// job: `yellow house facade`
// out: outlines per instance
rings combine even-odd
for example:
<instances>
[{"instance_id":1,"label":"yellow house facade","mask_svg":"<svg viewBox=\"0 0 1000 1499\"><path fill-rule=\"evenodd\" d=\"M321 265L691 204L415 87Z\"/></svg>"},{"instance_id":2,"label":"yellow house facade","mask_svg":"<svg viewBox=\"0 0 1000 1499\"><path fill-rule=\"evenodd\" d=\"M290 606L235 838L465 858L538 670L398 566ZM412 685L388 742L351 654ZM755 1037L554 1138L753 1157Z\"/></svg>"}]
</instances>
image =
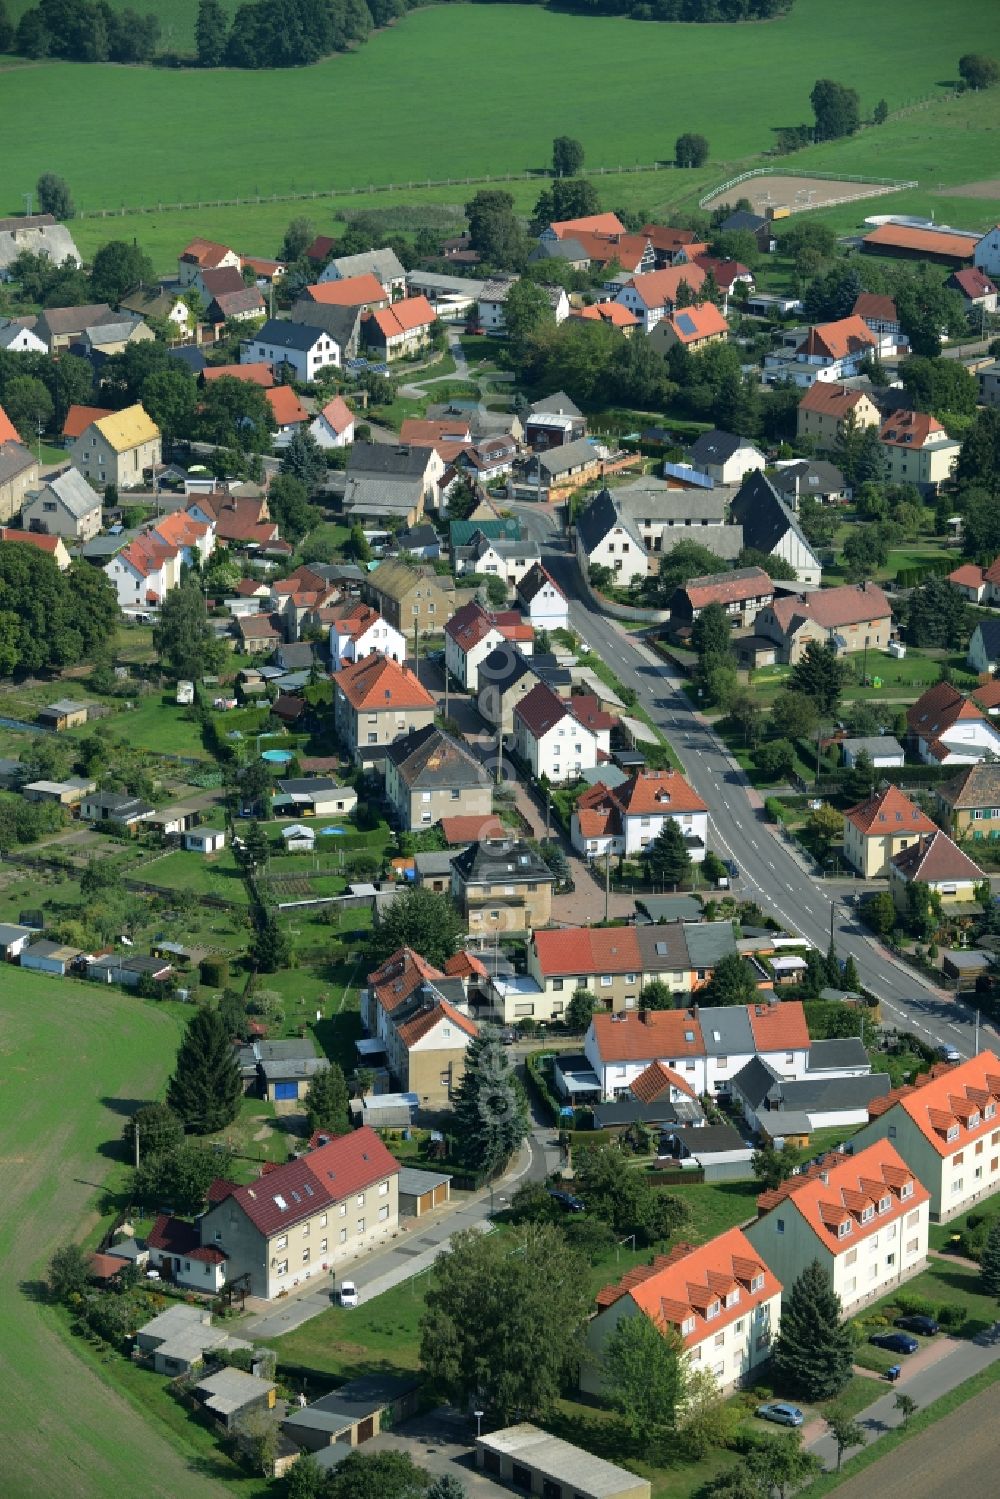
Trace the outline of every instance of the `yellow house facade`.
<instances>
[{"instance_id":1,"label":"yellow house facade","mask_svg":"<svg viewBox=\"0 0 1000 1499\"><path fill-rule=\"evenodd\" d=\"M70 451L74 466L89 480L98 485L114 484L120 489L134 489L142 484L145 470L158 466L162 459L160 431L139 403L93 421L73 443Z\"/></svg>"},{"instance_id":2,"label":"yellow house facade","mask_svg":"<svg viewBox=\"0 0 1000 1499\"><path fill-rule=\"evenodd\" d=\"M882 791L876 792L864 802L848 810L844 817L844 851L848 862L866 879L889 876L891 860L921 837L932 836L937 830L936 826L920 808L893 785Z\"/></svg>"}]
</instances>

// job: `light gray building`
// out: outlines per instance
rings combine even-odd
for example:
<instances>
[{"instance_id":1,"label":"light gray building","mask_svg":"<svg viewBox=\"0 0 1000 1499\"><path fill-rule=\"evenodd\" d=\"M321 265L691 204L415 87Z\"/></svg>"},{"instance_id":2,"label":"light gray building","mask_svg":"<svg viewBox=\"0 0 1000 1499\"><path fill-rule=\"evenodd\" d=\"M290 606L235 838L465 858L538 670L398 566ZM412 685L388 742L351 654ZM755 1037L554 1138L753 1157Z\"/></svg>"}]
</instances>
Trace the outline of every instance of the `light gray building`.
<instances>
[{"instance_id":1,"label":"light gray building","mask_svg":"<svg viewBox=\"0 0 1000 1499\"><path fill-rule=\"evenodd\" d=\"M412 732L389 747L386 757L386 796L401 827L408 830L431 826L447 816L489 816L492 811L492 784L486 768L460 743L432 724Z\"/></svg>"}]
</instances>

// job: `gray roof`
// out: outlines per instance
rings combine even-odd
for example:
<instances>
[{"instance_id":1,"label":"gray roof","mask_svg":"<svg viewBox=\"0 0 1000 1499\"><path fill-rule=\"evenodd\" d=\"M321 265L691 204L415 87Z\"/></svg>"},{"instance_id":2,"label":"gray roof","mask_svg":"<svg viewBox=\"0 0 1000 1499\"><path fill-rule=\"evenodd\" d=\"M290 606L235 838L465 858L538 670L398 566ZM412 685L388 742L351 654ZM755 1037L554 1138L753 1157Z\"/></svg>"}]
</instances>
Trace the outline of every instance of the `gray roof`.
<instances>
[{"instance_id":1,"label":"gray roof","mask_svg":"<svg viewBox=\"0 0 1000 1499\"><path fill-rule=\"evenodd\" d=\"M221 1414L232 1414L255 1402L266 1398L270 1392L276 1388L274 1384L234 1367L226 1367L209 1376L199 1379L194 1387L197 1395L203 1398L210 1408Z\"/></svg>"},{"instance_id":2,"label":"gray roof","mask_svg":"<svg viewBox=\"0 0 1000 1499\"><path fill-rule=\"evenodd\" d=\"M671 1125L679 1123L684 1119L695 1119L701 1116L700 1108L691 1100L679 1100L671 1104L666 1095L648 1103L629 1098L597 1103L593 1105L594 1125L595 1129L621 1127L636 1123L651 1125Z\"/></svg>"},{"instance_id":3,"label":"gray roof","mask_svg":"<svg viewBox=\"0 0 1000 1499\"><path fill-rule=\"evenodd\" d=\"M66 336L79 333L104 323L120 321L119 315L106 303L50 308L43 310L36 325L36 331L48 344L53 336Z\"/></svg>"},{"instance_id":4,"label":"gray roof","mask_svg":"<svg viewBox=\"0 0 1000 1499\"><path fill-rule=\"evenodd\" d=\"M409 789L444 789L489 787L490 778L484 766L461 744L436 726L429 725L395 741L387 750L387 759L393 763L400 778Z\"/></svg>"},{"instance_id":5,"label":"gray roof","mask_svg":"<svg viewBox=\"0 0 1000 1499\"><path fill-rule=\"evenodd\" d=\"M87 800L90 805L115 817L136 817L155 811L153 807L139 798L124 794L105 792L88 796Z\"/></svg>"},{"instance_id":6,"label":"gray roof","mask_svg":"<svg viewBox=\"0 0 1000 1499\"><path fill-rule=\"evenodd\" d=\"M1000 657L1000 619L994 618L987 618L979 621L976 625L974 634L978 634L987 658L992 661Z\"/></svg>"},{"instance_id":7,"label":"gray roof","mask_svg":"<svg viewBox=\"0 0 1000 1499\"><path fill-rule=\"evenodd\" d=\"M503 560L536 562L540 560L540 550L537 542L529 538L517 540L506 540L483 537L477 547L465 550L474 550L477 556L482 556L488 549L493 551Z\"/></svg>"},{"instance_id":8,"label":"gray roof","mask_svg":"<svg viewBox=\"0 0 1000 1499\"><path fill-rule=\"evenodd\" d=\"M689 456L694 467L704 471L707 464L719 464L725 462L744 446L753 447L753 441L716 428L700 435L689 449Z\"/></svg>"},{"instance_id":9,"label":"gray roof","mask_svg":"<svg viewBox=\"0 0 1000 1499\"><path fill-rule=\"evenodd\" d=\"M727 922L684 924L684 933L692 968L697 969L713 968L723 957L736 952L736 940L731 924Z\"/></svg>"},{"instance_id":10,"label":"gray roof","mask_svg":"<svg viewBox=\"0 0 1000 1499\"><path fill-rule=\"evenodd\" d=\"M659 896L642 894L636 896L636 907L654 924L681 921L699 922L702 915L702 904L697 897L690 895ZM595 774L605 785L613 786L622 784L627 778L617 767L603 766L598 768ZM613 781L608 778L612 771L616 777Z\"/></svg>"},{"instance_id":11,"label":"gray roof","mask_svg":"<svg viewBox=\"0 0 1000 1499\"><path fill-rule=\"evenodd\" d=\"M466 884L494 883L514 884L528 882L553 883L554 877L541 857L524 840L504 838L479 842L455 857L453 867Z\"/></svg>"},{"instance_id":12,"label":"gray roof","mask_svg":"<svg viewBox=\"0 0 1000 1499\"><path fill-rule=\"evenodd\" d=\"M733 521L742 525L745 547L767 554L772 553L784 536L790 532L794 534L806 550L815 555L791 511L774 486L761 470L756 470L746 476L732 504L731 513Z\"/></svg>"},{"instance_id":13,"label":"gray roof","mask_svg":"<svg viewBox=\"0 0 1000 1499\"><path fill-rule=\"evenodd\" d=\"M641 552L645 550L644 544L631 517L620 505L615 495L608 488L602 488L577 519L577 534L584 551L589 556L615 527L622 527Z\"/></svg>"},{"instance_id":14,"label":"gray roof","mask_svg":"<svg viewBox=\"0 0 1000 1499\"><path fill-rule=\"evenodd\" d=\"M309 796L320 793L337 791L341 789L332 778L317 776L286 779L278 779L277 784L283 793L290 796Z\"/></svg>"},{"instance_id":15,"label":"gray roof","mask_svg":"<svg viewBox=\"0 0 1000 1499\"><path fill-rule=\"evenodd\" d=\"M314 1423L309 1418L318 1413L334 1426L319 1428L340 1430L357 1421L381 1411L416 1388L423 1376L418 1371L405 1374L372 1374L356 1379L321 1397L305 1408L290 1415L285 1424L291 1426L298 1424L308 1426Z\"/></svg>"},{"instance_id":16,"label":"gray roof","mask_svg":"<svg viewBox=\"0 0 1000 1499\"><path fill-rule=\"evenodd\" d=\"M4 923L0 923L0 946L8 946L30 935L31 931L28 927Z\"/></svg>"},{"instance_id":17,"label":"gray roof","mask_svg":"<svg viewBox=\"0 0 1000 1499\"><path fill-rule=\"evenodd\" d=\"M0 225L0 270L6 269L23 252L46 257L56 265L61 265L69 258L77 267L83 262L69 231L64 224L39 221L50 216L37 216L33 221L21 220L9 220Z\"/></svg>"},{"instance_id":18,"label":"gray roof","mask_svg":"<svg viewBox=\"0 0 1000 1499\"><path fill-rule=\"evenodd\" d=\"M896 738L890 735L874 736L845 739L841 743L843 749L855 756L865 752L872 758L888 755L903 758L904 750Z\"/></svg>"},{"instance_id":19,"label":"gray roof","mask_svg":"<svg viewBox=\"0 0 1000 1499\"><path fill-rule=\"evenodd\" d=\"M540 240L528 257L529 264L545 260L561 260L574 262L589 261L590 256L578 240L569 238L558 240Z\"/></svg>"},{"instance_id":20,"label":"gray roof","mask_svg":"<svg viewBox=\"0 0 1000 1499\"><path fill-rule=\"evenodd\" d=\"M405 280L405 271L396 254L391 248L385 247L351 255L336 257L329 264L335 267L341 279L346 279L371 272L382 283L397 280Z\"/></svg>"},{"instance_id":21,"label":"gray roof","mask_svg":"<svg viewBox=\"0 0 1000 1499\"><path fill-rule=\"evenodd\" d=\"M744 1005L730 1007L714 1006L700 1009L699 1016L707 1055L744 1055L755 1052L756 1046L748 1012Z\"/></svg>"},{"instance_id":22,"label":"gray roof","mask_svg":"<svg viewBox=\"0 0 1000 1499\"><path fill-rule=\"evenodd\" d=\"M739 1133L730 1124L724 1124L671 1130L670 1135L680 1140L686 1152L695 1157L746 1150L748 1154L751 1148Z\"/></svg>"},{"instance_id":23,"label":"gray roof","mask_svg":"<svg viewBox=\"0 0 1000 1499\"><path fill-rule=\"evenodd\" d=\"M303 352L311 350L320 338L327 336L325 330L316 325L294 322L284 319L269 319L258 331L251 336L251 342Z\"/></svg>"},{"instance_id":24,"label":"gray roof","mask_svg":"<svg viewBox=\"0 0 1000 1499\"><path fill-rule=\"evenodd\" d=\"M636 936L642 958L644 972L675 972L687 970L690 962L683 929L678 922L666 925L656 926L645 924L636 928Z\"/></svg>"},{"instance_id":25,"label":"gray roof","mask_svg":"<svg viewBox=\"0 0 1000 1499\"><path fill-rule=\"evenodd\" d=\"M30 450L19 442L9 441L0 444L0 484L4 484L32 466L37 466L37 460Z\"/></svg>"},{"instance_id":26,"label":"gray roof","mask_svg":"<svg viewBox=\"0 0 1000 1499\"><path fill-rule=\"evenodd\" d=\"M55 496L75 518L80 519L101 508L101 499L79 471L72 466L50 478L38 493L43 498L47 492Z\"/></svg>"},{"instance_id":27,"label":"gray roof","mask_svg":"<svg viewBox=\"0 0 1000 1499\"><path fill-rule=\"evenodd\" d=\"M727 492L723 489L708 491L697 489L680 489L669 487L665 481L645 480L615 489L614 496L620 506L636 519L649 519L653 521L688 520L718 524L724 524L727 508ZM685 535L683 539L702 539Z\"/></svg>"},{"instance_id":28,"label":"gray roof","mask_svg":"<svg viewBox=\"0 0 1000 1499\"><path fill-rule=\"evenodd\" d=\"M583 414L565 391L559 390L533 403L529 409L529 416L544 414L555 414L580 418Z\"/></svg>"},{"instance_id":29,"label":"gray roof","mask_svg":"<svg viewBox=\"0 0 1000 1499\"><path fill-rule=\"evenodd\" d=\"M537 455L538 464L543 471L550 475L556 475L597 460L598 454L592 442L587 438L579 438L571 442L552 448Z\"/></svg>"},{"instance_id":30,"label":"gray roof","mask_svg":"<svg viewBox=\"0 0 1000 1499\"><path fill-rule=\"evenodd\" d=\"M456 276L416 269L406 273L407 286L412 290L467 295L471 298L478 298L485 284L483 280Z\"/></svg>"},{"instance_id":31,"label":"gray roof","mask_svg":"<svg viewBox=\"0 0 1000 1499\"><path fill-rule=\"evenodd\" d=\"M372 474L348 475L344 493L344 512L350 516L369 516L375 518L396 516L404 518L419 504L423 491L423 477L401 478L381 478Z\"/></svg>"},{"instance_id":32,"label":"gray roof","mask_svg":"<svg viewBox=\"0 0 1000 1499\"><path fill-rule=\"evenodd\" d=\"M39 712L46 714L58 714L63 715L75 713L85 710L89 712L89 704L80 701L69 699L59 699L43 707Z\"/></svg>"},{"instance_id":33,"label":"gray roof","mask_svg":"<svg viewBox=\"0 0 1000 1499\"><path fill-rule=\"evenodd\" d=\"M754 233L768 224L768 219L746 210L736 210L723 221L720 227L723 232L740 231L744 230Z\"/></svg>"},{"instance_id":34,"label":"gray roof","mask_svg":"<svg viewBox=\"0 0 1000 1499\"><path fill-rule=\"evenodd\" d=\"M328 1069L330 1061L324 1057L260 1061L259 1070L267 1082L286 1080L309 1079Z\"/></svg>"},{"instance_id":35,"label":"gray roof","mask_svg":"<svg viewBox=\"0 0 1000 1499\"><path fill-rule=\"evenodd\" d=\"M101 322L87 329L88 340L93 345L99 346L103 344L126 342L139 326L145 326L141 317L134 316L125 319L119 318L113 322Z\"/></svg>"},{"instance_id":36,"label":"gray roof","mask_svg":"<svg viewBox=\"0 0 1000 1499\"><path fill-rule=\"evenodd\" d=\"M759 1057L755 1057L733 1078L731 1086L738 1090L755 1112L765 1106L769 1113L791 1113L804 1114L854 1111L863 1108L874 1099L886 1096L892 1086L888 1075L883 1073L850 1077L817 1078L790 1082L784 1080Z\"/></svg>"},{"instance_id":37,"label":"gray roof","mask_svg":"<svg viewBox=\"0 0 1000 1499\"><path fill-rule=\"evenodd\" d=\"M310 642L303 641L297 642L284 643L279 647L278 654L286 669L299 669L311 667L315 659L314 649Z\"/></svg>"},{"instance_id":38,"label":"gray roof","mask_svg":"<svg viewBox=\"0 0 1000 1499\"><path fill-rule=\"evenodd\" d=\"M804 460L779 467L773 477L774 485L781 493L801 497L809 494L819 496L840 493L845 488L845 479L842 471L834 465L824 460Z\"/></svg>"},{"instance_id":39,"label":"gray roof","mask_svg":"<svg viewBox=\"0 0 1000 1499\"><path fill-rule=\"evenodd\" d=\"M363 309L359 307L346 307L338 305L320 304L301 298L292 307L289 315L292 322L323 329L342 351L357 343Z\"/></svg>"},{"instance_id":40,"label":"gray roof","mask_svg":"<svg viewBox=\"0 0 1000 1499\"><path fill-rule=\"evenodd\" d=\"M489 684L497 689L500 694L504 694L526 676L532 676L544 681L555 688L564 687L568 692L572 682L570 670L558 666L555 656L545 653L526 658L515 648L505 645L496 648L488 653L479 666L479 678L481 687Z\"/></svg>"},{"instance_id":41,"label":"gray roof","mask_svg":"<svg viewBox=\"0 0 1000 1499\"><path fill-rule=\"evenodd\" d=\"M509 1456L514 1463L523 1464L561 1487L561 1492L584 1494L590 1499L609 1499L622 1494L648 1493L648 1484L630 1471L607 1461L525 1422L483 1436L476 1444L483 1450ZM541 1492L541 1485L534 1491Z\"/></svg>"},{"instance_id":42,"label":"gray roof","mask_svg":"<svg viewBox=\"0 0 1000 1499\"><path fill-rule=\"evenodd\" d=\"M435 850L418 852L414 856L414 865L417 875L426 878L445 876L450 876L453 859L456 855L457 850L453 848L444 850Z\"/></svg>"},{"instance_id":43,"label":"gray roof","mask_svg":"<svg viewBox=\"0 0 1000 1499\"><path fill-rule=\"evenodd\" d=\"M401 1194L420 1195L451 1181L451 1177L448 1173L432 1172L402 1165L398 1178L398 1189Z\"/></svg>"},{"instance_id":44,"label":"gray roof","mask_svg":"<svg viewBox=\"0 0 1000 1499\"><path fill-rule=\"evenodd\" d=\"M370 443L353 443L350 453L347 472L349 476L362 475L401 479L424 478L431 456L431 449L403 443Z\"/></svg>"},{"instance_id":45,"label":"gray roof","mask_svg":"<svg viewBox=\"0 0 1000 1499\"><path fill-rule=\"evenodd\" d=\"M870 1070L870 1060L862 1041L857 1037L822 1039L812 1041L807 1060L807 1072L816 1072L827 1070L864 1066Z\"/></svg>"}]
</instances>

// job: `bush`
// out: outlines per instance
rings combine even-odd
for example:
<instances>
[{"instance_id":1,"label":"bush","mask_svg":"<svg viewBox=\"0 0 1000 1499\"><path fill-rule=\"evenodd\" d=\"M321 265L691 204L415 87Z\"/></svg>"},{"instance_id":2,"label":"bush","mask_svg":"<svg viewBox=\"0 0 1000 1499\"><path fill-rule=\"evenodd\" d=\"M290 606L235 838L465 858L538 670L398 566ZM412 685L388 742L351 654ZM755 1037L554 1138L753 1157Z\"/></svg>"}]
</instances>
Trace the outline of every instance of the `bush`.
<instances>
[{"instance_id":1,"label":"bush","mask_svg":"<svg viewBox=\"0 0 1000 1499\"><path fill-rule=\"evenodd\" d=\"M764 808L767 819L772 822L781 822L782 804L779 798L769 797L765 799Z\"/></svg>"},{"instance_id":2,"label":"bush","mask_svg":"<svg viewBox=\"0 0 1000 1499\"><path fill-rule=\"evenodd\" d=\"M210 988L225 989L229 979L229 964L227 958L217 955L210 955L203 958L199 965L200 982Z\"/></svg>"},{"instance_id":3,"label":"bush","mask_svg":"<svg viewBox=\"0 0 1000 1499\"><path fill-rule=\"evenodd\" d=\"M609 1225L598 1219L582 1216L570 1219L565 1225L564 1232L568 1243L592 1264L597 1264L613 1249L616 1241L615 1236Z\"/></svg>"},{"instance_id":4,"label":"bush","mask_svg":"<svg viewBox=\"0 0 1000 1499\"><path fill-rule=\"evenodd\" d=\"M960 1306L948 1303L943 1303L938 1308L936 1319L943 1329L958 1329L965 1323L967 1316L966 1310Z\"/></svg>"}]
</instances>

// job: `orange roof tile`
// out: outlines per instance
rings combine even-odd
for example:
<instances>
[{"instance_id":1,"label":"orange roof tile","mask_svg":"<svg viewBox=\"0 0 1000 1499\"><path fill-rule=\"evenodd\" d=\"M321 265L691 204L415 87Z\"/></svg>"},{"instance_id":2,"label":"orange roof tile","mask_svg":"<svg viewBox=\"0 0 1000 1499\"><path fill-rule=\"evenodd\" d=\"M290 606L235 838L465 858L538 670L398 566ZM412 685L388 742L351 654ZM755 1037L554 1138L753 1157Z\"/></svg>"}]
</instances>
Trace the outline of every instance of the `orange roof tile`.
<instances>
[{"instance_id":1,"label":"orange roof tile","mask_svg":"<svg viewBox=\"0 0 1000 1499\"><path fill-rule=\"evenodd\" d=\"M683 264L661 270L651 272L631 278L627 285L635 289L646 308L661 307L668 303L675 304L681 283L685 283L693 294L702 288L706 274L698 265Z\"/></svg>"},{"instance_id":2,"label":"orange roof tile","mask_svg":"<svg viewBox=\"0 0 1000 1499\"><path fill-rule=\"evenodd\" d=\"M983 716L975 704L950 683L940 682L928 689L907 711L907 721L910 732L928 742L934 742L957 722L982 720Z\"/></svg>"},{"instance_id":3,"label":"orange roof tile","mask_svg":"<svg viewBox=\"0 0 1000 1499\"><path fill-rule=\"evenodd\" d=\"M889 1140L876 1141L852 1157L832 1153L802 1175L791 1177L778 1189L760 1195L757 1206L763 1213L784 1202L796 1208L821 1244L835 1255L848 1252L859 1240L877 1232L929 1200L930 1193L914 1176ZM838 1233L839 1224L850 1224L848 1232Z\"/></svg>"},{"instance_id":4,"label":"orange roof tile","mask_svg":"<svg viewBox=\"0 0 1000 1499\"><path fill-rule=\"evenodd\" d=\"M383 305L388 299L382 285L372 273L305 286L303 296L318 304L355 307Z\"/></svg>"},{"instance_id":5,"label":"orange roof tile","mask_svg":"<svg viewBox=\"0 0 1000 1499\"><path fill-rule=\"evenodd\" d=\"M983 586L985 579L984 569L974 564L969 563L960 566L947 575L947 581L956 586L962 586L967 588L978 589Z\"/></svg>"},{"instance_id":6,"label":"orange roof tile","mask_svg":"<svg viewBox=\"0 0 1000 1499\"><path fill-rule=\"evenodd\" d=\"M468 1037L475 1037L478 1033L478 1028L472 1020L462 1014L446 1000L441 998L432 1005L419 1011L412 1017L398 1026L397 1033L404 1047L408 1050L430 1033L440 1022L447 1021L454 1025Z\"/></svg>"},{"instance_id":7,"label":"orange roof tile","mask_svg":"<svg viewBox=\"0 0 1000 1499\"><path fill-rule=\"evenodd\" d=\"M275 419L279 427L299 424L309 421L309 415L293 388L288 385L279 385L265 390L265 394Z\"/></svg>"},{"instance_id":8,"label":"orange roof tile","mask_svg":"<svg viewBox=\"0 0 1000 1499\"><path fill-rule=\"evenodd\" d=\"M533 941L540 972L546 977L571 975L625 973L639 974L642 969L642 958L635 929L631 927L611 928L573 928L540 930L535 932Z\"/></svg>"},{"instance_id":9,"label":"orange roof tile","mask_svg":"<svg viewBox=\"0 0 1000 1499\"><path fill-rule=\"evenodd\" d=\"M9 442L20 443L20 436L1 405L0 407L0 445Z\"/></svg>"},{"instance_id":10,"label":"orange roof tile","mask_svg":"<svg viewBox=\"0 0 1000 1499\"><path fill-rule=\"evenodd\" d=\"M422 295L394 302L390 307L374 311L371 315L385 338L395 337L430 326L436 319L436 315L425 296Z\"/></svg>"},{"instance_id":11,"label":"orange roof tile","mask_svg":"<svg viewBox=\"0 0 1000 1499\"><path fill-rule=\"evenodd\" d=\"M621 304L611 301L605 301L572 310L570 316L576 318L605 323L622 328L639 326L640 320Z\"/></svg>"},{"instance_id":12,"label":"orange roof tile","mask_svg":"<svg viewBox=\"0 0 1000 1499\"><path fill-rule=\"evenodd\" d=\"M729 332L729 324L717 306L711 300L706 302L677 311L668 320L669 324L680 343L687 345L696 343L704 339L718 337Z\"/></svg>"},{"instance_id":13,"label":"orange roof tile","mask_svg":"<svg viewBox=\"0 0 1000 1499\"><path fill-rule=\"evenodd\" d=\"M443 978L443 973L413 949L400 948L367 976L368 987L381 1007L388 1013L399 1007L422 983Z\"/></svg>"},{"instance_id":14,"label":"orange roof tile","mask_svg":"<svg viewBox=\"0 0 1000 1499\"><path fill-rule=\"evenodd\" d=\"M627 815L648 815L652 813L669 814L707 811L706 804L678 771L670 770L644 771L636 773L627 781L614 788L611 795Z\"/></svg>"},{"instance_id":15,"label":"orange roof tile","mask_svg":"<svg viewBox=\"0 0 1000 1499\"><path fill-rule=\"evenodd\" d=\"M930 836L918 838L916 842L894 856L890 862L894 869L907 881L919 880L931 884L945 882L979 883L988 877L943 831L936 828Z\"/></svg>"},{"instance_id":16,"label":"orange roof tile","mask_svg":"<svg viewBox=\"0 0 1000 1499\"><path fill-rule=\"evenodd\" d=\"M883 322L898 323L898 313L895 301L891 296L866 292L862 292L857 298L852 310L853 314L865 320L870 319Z\"/></svg>"},{"instance_id":17,"label":"orange roof tile","mask_svg":"<svg viewBox=\"0 0 1000 1499\"><path fill-rule=\"evenodd\" d=\"M653 1103L671 1090L679 1090L693 1099L698 1098L695 1090L675 1071L666 1067L659 1061L654 1061L631 1082L630 1091L637 1100L644 1103Z\"/></svg>"},{"instance_id":18,"label":"orange roof tile","mask_svg":"<svg viewBox=\"0 0 1000 1499\"><path fill-rule=\"evenodd\" d=\"M802 1002L797 1000L775 1003L753 1004L746 1007L757 1052L767 1052L785 1050L807 1050L811 1044Z\"/></svg>"},{"instance_id":19,"label":"orange roof tile","mask_svg":"<svg viewBox=\"0 0 1000 1499\"><path fill-rule=\"evenodd\" d=\"M879 226L863 237L863 246L879 249L899 249L931 256L943 256L960 261L973 262L976 237L950 233L940 230L887 223Z\"/></svg>"},{"instance_id":20,"label":"orange roof tile","mask_svg":"<svg viewBox=\"0 0 1000 1499\"><path fill-rule=\"evenodd\" d=\"M490 814L485 816L464 815L440 819L440 826L446 842L450 846L470 843L501 836L504 830L502 822L495 816Z\"/></svg>"},{"instance_id":21,"label":"orange roof tile","mask_svg":"<svg viewBox=\"0 0 1000 1499\"><path fill-rule=\"evenodd\" d=\"M832 417L839 421L846 419L854 409L866 396L865 392L848 388L835 382L816 381L808 390L799 403L800 409Z\"/></svg>"},{"instance_id":22,"label":"orange roof tile","mask_svg":"<svg viewBox=\"0 0 1000 1499\"><path fill-rule=\"evenodd\" d=\"M923 447L929 442L947 435L942 425L932 416L926 413L908 410L898 410L891 413L884 421L880 430L880 441L885 444L916 449Z\"/></svg>"},{"instance_id":23,"label":"orange roof tile","mask_svg":"<svg viewBox=\"0 0 1000 1499\"><path fill-rule=\"evenodd\" d=\"M595 1037L600 1055L605 1062L649 1061L658 1057L692 1057L704 1055L705 1047L699 1019L694 1011L684 1010L625 1012L617 1016L598 1013L593 1018ZM536 932L536 938L544 934Z\"/></svg>"},{"instance_id":24,"label":"orange roof tile","mask_svg":"<svg viewBox=\"0 0 1000 1499\"><path fill-rule=\"evenodd\" d=\"M928 816L897 787L891 785L884 790L876 792L864 801L851 808L843 815L865 837L933 834L937 827Z\"/></svg>"},{"instance_id":25,"label":"orange roof tile","mask_svg":"<svg viewBox=\"0 0 1000 1499\"><path fill-rule=\"evenodd\" d=\"M342 397L338 395L332 398L322 409L321 414L335 433L339 435L346 431L354 422L355 418L353 412Z\"/></svg>"},{"instance_id":26,"label":"orange roof tile","mask_svg":"<svg viewBox=\"0 0 1000 1499\"><path fill-rule=\"evenodd\" d=\"M189 243L181 254L181 259L197 264L202 269L217 267L225 257L232 253L227 246L201 238L196 238Z\"/></svg>"},{"instance_id":27,"label":"orange roof tile","mask_svg":"<svg viewBox=\"0 0 1000 1499\"><path fill-rule=\"evenodd\" d=\"M270 388L275 384L271 364L264 362L257 363L235 364L206 367L202 372L203 380L210 383L221 378L229 378L256 384L264 388Z\"/></svg>"},{"instance_id":28,"label":"orange roof tile","mask_svg":"<svg viewBox=\"0 0 1000 1499\"><path fill-rule=\"evenodd\" d=\"M410 670L387 657L374 652L359 662L343 666L337 676L337 688L355 711L396 711L400 709L434 709L434 699Z\"/></svg>"},{"instance_id":29,"label":"orange roof tile","mask_svg":"<svg viewBox=\"0 0 1000 1499\"><path fill-rule=\"evenodd\" d=\"M801 347L801 351L833 360L840 360L857 353L878 347L878 338L861 318L853 315L842 319L813 326Z\"/></svg>"},{"instance_id":30,"label":"orange roof tile","mask_svg":"<svg viewBox=\"0 0 1000 1499\"><path fill-rule=\"evenodd\" d=\"M0 542L18 543L32 546L47 553L54 554L62 543L60 536L0 526Z\"/></svg>"},{"instance_id":31,"label":"orange roof tile","mask_svg":"<svg viewBox=\"0 0 1000 1499\"><path fill-rule=\"evenodd\" d=\"M623 235L627 232L625 227L613 212L605 212L570 220L553 222L550 227L557 238L576 238L580 232L607 235Z\"/></svg>"}]
</instances>

